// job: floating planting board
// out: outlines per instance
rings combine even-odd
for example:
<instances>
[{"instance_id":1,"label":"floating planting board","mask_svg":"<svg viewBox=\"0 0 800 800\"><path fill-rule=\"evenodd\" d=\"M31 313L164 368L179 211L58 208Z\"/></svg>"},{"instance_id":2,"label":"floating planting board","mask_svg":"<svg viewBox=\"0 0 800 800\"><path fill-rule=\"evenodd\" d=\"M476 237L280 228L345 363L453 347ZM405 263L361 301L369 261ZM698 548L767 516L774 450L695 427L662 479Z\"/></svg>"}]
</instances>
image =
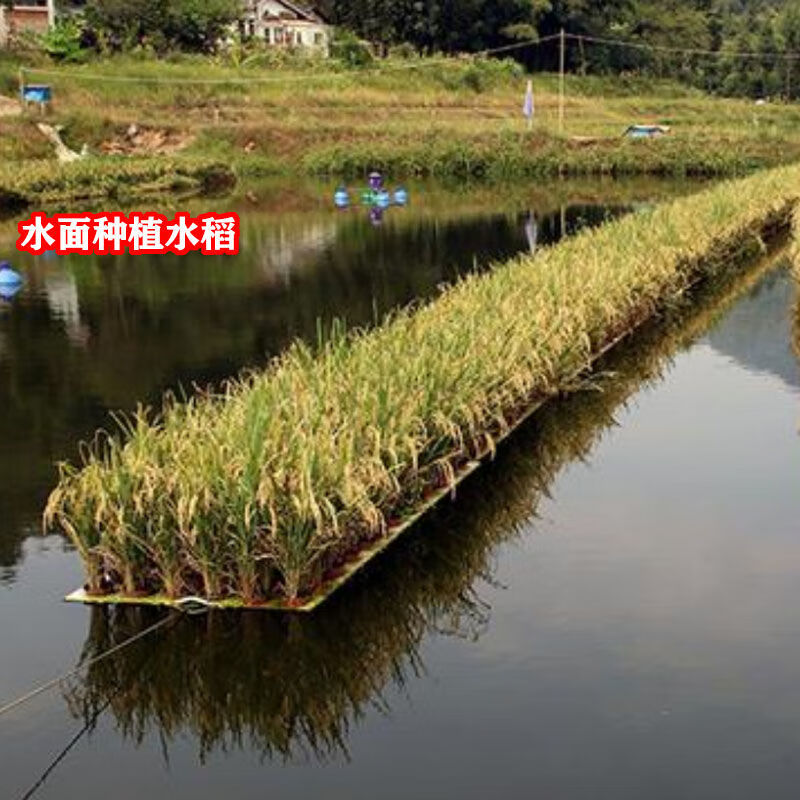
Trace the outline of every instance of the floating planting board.
<instances>
[{"instance_id":1,"label":"floating planting board","mask_svg":"<svg viewBox=\"0 0 800 800\"><path fill-rule=\"evenodd\" d=\"M241 598L225 598L216 600L194 597L171 598L165 595L136 596L117 593L103 594L90 594L84 589L77 590L66 597L66 602L105 606L122 605L180 608L188 604L197 603L209 608L221 610L251 610L289 612L310 612L316 609L366 565L418 522L425 515L449 495L454 495L457 487L481 466L482 461L492 455L493 450L487 448L474 459L467 462L456 473L452 484L434 490L417 509L394 525L389 525L385 535L360 549L356 555L339 569L335 577L323 582L310 597L302 598L293 603L283 599L278 599L252 604L244 602ZM530 418L550 397L544 396L536 399L495 439L496 444L501 443ZM651 316L641 318L634 324L603 346L591 359L590 366L629 336ZM703 277L698 275L684 288L683 293L690 291ZM582 369L572 377L578 379L586 370Z\"/></svg>"},{"instance_id":2,"label":"floating planting board","mask_svg":"<svg viewBox=\"0 0 800 800\"><path fill-rule=\"evenodd\" d=\"M469 461L456 473L452 484L434 490L417 509L394 525L389 525L385 535L361 548L354 556L338 569L335 577L321 583L312 595L293 602L277 599L256 603L247 603L240 598L224 598L216 600L196 597L172 598L166 595L137 596L117 593L103 594L90 594L84 589L77 590L66 597L65 602L104 606L117 605L181 608L194 603L211 609L226 610L250 610L288 612L313 612L364 567L449 495L454 495L457 487L481 466L482 462L492 454L493 450L487 448L474 459ZM550 396L542 396L532 402L494 441L498 444L505 440L547 402ZM593 355L589 367L632 334L653 315L649 314L640 317L628 328L608 342ZM704 275L695 275L684 288L680 295L688 294L702 279ZM586 368L578 371L572 378L576 380L586 372Z\"/></svg>"},{"instance_id":3,"label":"floating planting board","mask_svg":"<svg viewBox=\"0 0 800 800\"><path fill-rule=\"evenodd\" d=\"M796 168L746 180L742 183L770 189L774 184L787 182L790 188L785 188L761 207L761 201L754 209L749 206L742 209L738 199L742 188L730 185L695 196L686 202L691 208L699 204L704 213L691 218L700 219L681 240L682 247L675 249L673 223L682 222L681 215L676 213L678 220L671 218L675 204L660 216L645 216L641 222L636 218L607 227L604 233L594 233L583 238L581 247L570 248L553 269L563 270L565 275L572 275L565 260L584 251L589 243L590 249L583 262L587 276L594 275L592 264L597 255L591 248L604 244L610 248L621 271L616 276L618 288L632 283L632 289L621 288L617 292L619 307L616 317L599 307L596 311L594 333L601 340L589 338L591 327L588 322L577 321L574 325L575 335L581 335L580 361L574 361L569 341L559 342L556 354L569 359L567 368L554 374L553 380L537 382L534 375L527 375L526 382L532 388L521 406L516 404L517 393L506 394L496 393L494 408L487 408L482 432L470 432L470 447L456 446L441 462L447 464L445 486L435 479L428 482L422 498L409 512L395 519L392 508L373 509L389 518L389 525L378 538L363 537L364 543L351 551L353 538L340 537L343 544L338 553L338 565L332 571L324 572L322 583L314 582L318 574L309 572L303 577L302 568L289 563L291 579L285 592L288 597L255 602L217 595L223 588L217 579L210 581L203 575L203 584L208 588L206 598L175 597L163 591L149 596L131 593L96 594L80 591L68 596L68 601L107 605L119 604L147 606L185 607L194 603L221 609L249 609L310 612L316 608L431 509L440 502L480 466L481 462L494 452L495 443L506 438L551 397L570 388L607 352L636 330L662 308L672 303L695 287L703 278L714 274L717 267L731 268L753 252L757 243L787 226L796 198L793 191ZM537 273L528 271L522 262L504 277L509 286L500 281L501 297L532 297L537 284L532 279ZM463 326L464 336L469 337L472 332L468 321L478 320L477 311L489 301L479 293L482 283L477 290L468 287L457 297L468 310L474 312ZM632 235L639 233L639 227L649 234L644 241L650 243L632 259L624 252L624 245ZM470 358L483 358L483 364L495 364L489 358L489 354L501 355L500 339L496 337L485 342L487 350L472 351ZM51 520L66 509L69 522L69 494L53 494L54 501L45 516ZM439 318L421 312L423 321L422 334L429 333L434 344L439 341L437 326L443 324ZM664 248L663 258L641 280L637 279L639 260L645 265L652 264L652 247ZM358 409L353 405L343 404L340 425L348 422L357 425ZM93 462L99 478L92 472L88 473L92 479L85 496L91 497L97 486L103 487L102 467ZM457 313L461 307L457 304L445 305L444 321L457 325L461 318ZM565 285L568 296L578 297L585 288L584 282L577 277ZM367 351L344 351L356 366L364 366ZM220 438L237 448L232 452L239 453L243 444L235 438L241 425L238 421L232 436ZM515 345L520 351L530 345L529 338L533 333L521 330ZM696 229L707 218L716 223L713 230L700 226L701 242L695 242ZM204 534L215 548L217 542L214 532L218 530L215 523L206 528ZM450 383L440 382L438 391L443 399L457 376L454 371ZM323 443L331 452L335 452L336 439L329 430ZM394 403L407 402L410 395L395 387ZM92 520L98 518L90 513L83 516L82 523L89 533L93 531ZM503 375L496 368L486 370L486 380L502 379ZM181 578L171 583L176 586L192 587L195 583ZM292 521L305 520L301 512L296 518L289 515L286 529L291 529ZM487 444L473 452L476 442L484 433ZM475 391L477 400L488 402L493 396ZM303 362L297 372L302 377L312 369ZM523 302L515 310L520 313L536 305ZM510 357L501 363L512 369L517 362ZM330 379L334 388L341 389L349 384ZM551 295L552 303L564 303L563 295ZM614 237L621 233L627 237L618 246ZM168 525L158 531L168 536L172 527ZM313 387L317 398L319 386L328 384L318 381ZM393 367L386 359L382 367L390 372ZM597 279L596 291L603 289L603 280ZM399 333L395 344L403 345L405 341ZM230 485L239 486L234 474L229 481ZM93 547L91 538L87 534L87 548ZM129 579L132 575L126 575L126 585L135 585ZM141 511L145 522L153 518ZM254 562L246 561L247 570L251 570ZM174 568L180 570L182 562L174 562ZM168 517L179 528L182 522ZM279 569L288 569L278 558ZM406 336L408 342L415 342L414 336ZM351 353L360 354L361 363ZM257 594L247 589L245 596ZM99 573L93 571L90 575L96 579ZM556 305L547 313L555 314ZM552 322L558 322L559 310ZM145 432L152 431L144 422ZM427 467L439 462L432 459ZM458 342L473 340L461 337ZM271 403L271 396L267 393L266 400ZM69 473L68 477L85 473ZM453 438L453 445L462 440ZM248 410L246 405L236 411ZM530 286L531 292L521 292ZM278 441L272 447L280 449ZM288 459L296 451L289 451ZM248 571L247 581L253 577ZM322 446L320 452L329 452ZM311 372L312 378L320 377Z\"/></svg>"},{"instance_id":4,"label":"floating planting board","mask_svg":"<svg viewBox=\"0 0 800 800\"><path fill-rule=\"evenodd\" d=\"M94 595L80 589L67 596L65 601L94 605L130 605L179 608L184 605L195 602L214 609L307 612L313 611L349 580L358 571L416 523L430 510L449 494L453 493L456 487L480 466L481 461L470 461L457 473L454 485L438 489L428 497L416 511L395 525L388 527L386 535L360 550L355 557L340 568L336 577L324 582L312 596L293 603L280 599L254 604L247 604L239 598L226 598L218 600L209 600L192 597L172 598L164 595L142 596L131 596L120 594ZM536 404L514 427L522 423L540 404Z\"/></svg>"}]
</instances>

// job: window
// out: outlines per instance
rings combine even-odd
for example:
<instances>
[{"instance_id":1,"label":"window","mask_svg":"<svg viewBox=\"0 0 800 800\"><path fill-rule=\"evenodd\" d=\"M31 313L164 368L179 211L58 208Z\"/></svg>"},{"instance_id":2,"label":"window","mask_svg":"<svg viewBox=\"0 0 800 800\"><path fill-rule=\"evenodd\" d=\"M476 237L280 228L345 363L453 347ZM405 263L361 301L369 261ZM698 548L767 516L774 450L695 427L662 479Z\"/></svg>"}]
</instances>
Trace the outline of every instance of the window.
<instances>
[{"instance_id":1,"label":"window","mask_svg":"<svg viewBox=\"0 0 800 800\"><path fill-rule=\"evenodd\" d=\"M320 47L324 45L324 34L321 32L314 32L314 45Z\"/></svg>"}]
</instances>

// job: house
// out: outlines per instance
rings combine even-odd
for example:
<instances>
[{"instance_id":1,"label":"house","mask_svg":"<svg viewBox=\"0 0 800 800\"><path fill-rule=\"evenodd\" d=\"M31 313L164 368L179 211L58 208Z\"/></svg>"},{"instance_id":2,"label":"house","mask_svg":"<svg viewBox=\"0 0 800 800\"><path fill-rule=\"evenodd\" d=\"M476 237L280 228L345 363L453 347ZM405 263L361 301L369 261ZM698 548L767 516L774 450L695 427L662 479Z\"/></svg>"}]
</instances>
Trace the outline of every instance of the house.
<instances>
[{"instance_id":1,"label":"house","mask_svg":"<svg viewBox=\"0 0 800 800\"><path fill-rule=\"evenodd\" d=\"M245 0L244 12L240 27L240 32L244 38L259 38L271 46L289 48L294 47L315 50L327 55L329 51L331 33L329 27L318 13L288 0Z\"/></svg>"},{"instance_id":2,"label":"house","mask_svg":"<svg viewBox=\"0 0 800 800\"><path fill-rule=\"evenodd\" d=\"M31 0L27 2L21 1L10 5L0 4L0 47L5 46L12 35L17 35L24 32L31 32L39 34L46 32L53 23L54 19L54 4L53 0L38 2Z\"/></svg>"}]
</instances>

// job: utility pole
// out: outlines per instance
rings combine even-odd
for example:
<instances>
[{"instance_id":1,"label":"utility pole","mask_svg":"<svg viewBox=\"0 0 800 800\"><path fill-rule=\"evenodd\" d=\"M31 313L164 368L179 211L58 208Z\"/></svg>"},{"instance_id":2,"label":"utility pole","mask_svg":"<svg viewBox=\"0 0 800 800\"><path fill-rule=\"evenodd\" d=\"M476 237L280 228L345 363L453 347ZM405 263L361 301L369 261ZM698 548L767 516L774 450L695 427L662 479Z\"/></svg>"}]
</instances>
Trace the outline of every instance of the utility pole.
<instances>
[{"instance_id":1,"label":"utility pole","mask_svg":"<svg viewBox=\"0 0 800 800\"><path fill-rule=\"evenodd\" d=\"M49 29L52 29L55 25L56 17L55 4L55 0L47 0L48 26Z\"/></svg>"},{"instance_id":2,"label":"utility pole","mask_svg":"<svg viewBox=\"0 0 800 800\"><path fill-rule=\"evenodd\" d=\"M560 42L559 54L559 134L563 134L564 124L564 103L565 59L565 51L566 47L565 38L565 30L562 28L559 35L559 44Z\"/></svg>"}]
</instances>

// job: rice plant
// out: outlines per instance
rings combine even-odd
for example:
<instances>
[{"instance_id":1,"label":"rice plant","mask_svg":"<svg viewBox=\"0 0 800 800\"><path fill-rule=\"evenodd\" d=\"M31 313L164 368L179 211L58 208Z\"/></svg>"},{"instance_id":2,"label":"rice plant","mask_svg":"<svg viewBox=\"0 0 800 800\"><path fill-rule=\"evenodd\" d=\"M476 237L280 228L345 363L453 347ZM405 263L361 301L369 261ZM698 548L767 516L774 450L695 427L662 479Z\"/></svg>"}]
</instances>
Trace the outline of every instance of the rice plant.
<instances>
[{"instance_id":1,"label":"rice plant","mask_svg":"<svg viewBox=\"0 0 800 800\"><path fill-rule=\"evenodd\" d=\"M78 161L66 164L57 164L50 161L29 161L22 164L5 164L0 166L0 210L13 209L44 202L110 197L132 197L170 192L194 193L229 187L236 182L235 175L229 166L208 158L174 157L130 158L106 157Z\"/></svg>"},{"instance_id":2,"label":"rice plant","mask_svg":"<svg viewBox=\"0 0 800 800\"><path fill-rule=\"evenodd\" d=\"M147 731L160 731L165 749L189 732L202 746L201 757L218 750L228 752L244 741L271 757L313 756L323 760L342 751L348 729L371 704L382 701L385 686L425 669L419 646L427 632L446 630L473 641L485 630L487 607L478 588L493 575L494 553L503 544L514 540L538 509L560 471L577 459L585 460L615 423L617 412L636 393L661 381L676 353L704 335L721 314L783 260L774 254L741 274L734 273L708 283L688 301L643 328L604 361L593 391L577 392L542 409L536 424L520 431L491 466L477 474L455 504L415 531L415 546L386 560L350 593L346 603L334 603L322 614L286 621L239 615L223 618L212 614L162 632L158 644L149 639L89 666L64 694L76 719L94 719L99 709L108 707L123 735L137 738ZM82 658L86 661L143 630L156 619L154 609L124 608L112 615L93 612ZM237 681L221 680L235 661ZM118 687L136 684L136 692L120 692ZM264 680L264 664L270 664L269 681ZM232 640L248 644L232 651Z\"/></svg>"},{"instance_id":3,"label":"rice plant","mask_svg":"<svg viewBox=\"0 0 800 800\"><path fill-rule=\"evenodd\" d=\"M770 232L787 225L800 190L800 167L788 167L731 182L583 233L535 256L522 256L487 273L466 277L428 306L396 313L371 333L334 330L313 349L298 342L263 371L229 382L219 393L166 404L158 415L140 409L115 433L86 448L81 466L60 465L60 480L45 510L45 525L61 527L74 542L86 565L89 592L177 596L189 593L257 604L277 598L291 607L320 592L337 573L419 508L436 491L454 486L467 463L494 451L495 444L531 407L570 387L601 353L658 310L678 300L697 280L731 270Z\"/></svg>"}]
</instances>

